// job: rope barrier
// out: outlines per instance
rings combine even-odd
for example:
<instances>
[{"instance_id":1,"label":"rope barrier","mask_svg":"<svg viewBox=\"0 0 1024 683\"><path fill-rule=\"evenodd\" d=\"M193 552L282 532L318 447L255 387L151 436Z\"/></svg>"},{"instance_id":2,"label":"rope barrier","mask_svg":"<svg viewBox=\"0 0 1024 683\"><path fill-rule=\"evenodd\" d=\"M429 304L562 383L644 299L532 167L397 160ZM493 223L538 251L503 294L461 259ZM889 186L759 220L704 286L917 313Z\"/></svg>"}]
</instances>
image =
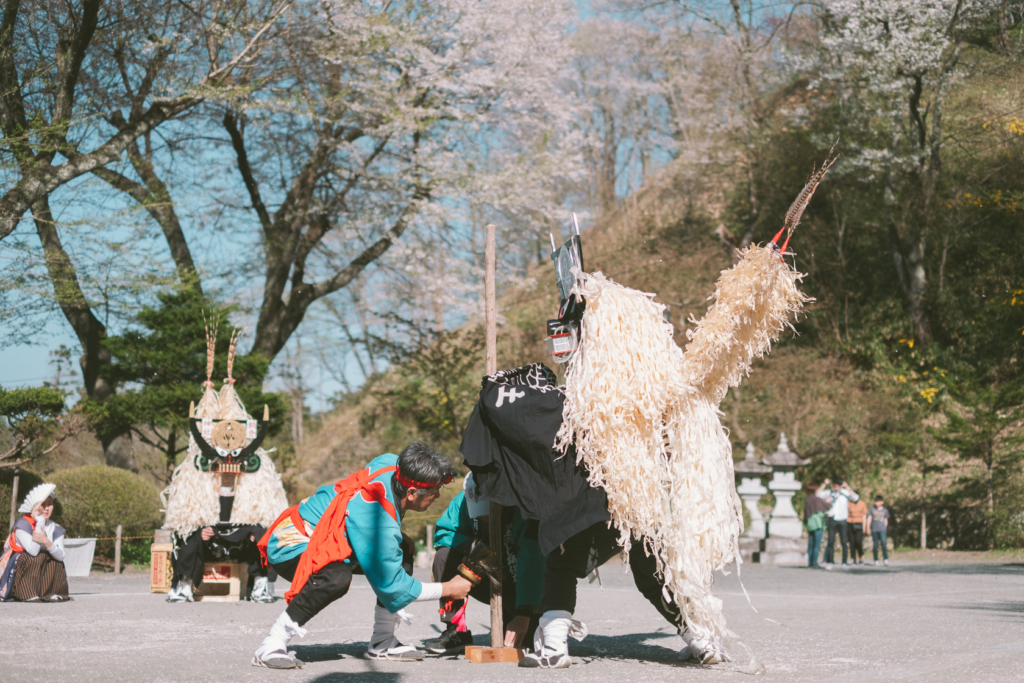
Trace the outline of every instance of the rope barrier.
<instances>
[{"instance_id":1,"label":"rope barrier","mask_svg":"<svg viewBox=\"0 0 1024 683\"><path fill-rule=\"evenodd\" d=\"M149 539L154 539L156 535L149 535L147 536L135 536L131 537L123 536L122 535L121 540L126 540ZM95 541L117 540L117 537L105 537L103 538L96 538Z\"/></svg>"}]
</instances>

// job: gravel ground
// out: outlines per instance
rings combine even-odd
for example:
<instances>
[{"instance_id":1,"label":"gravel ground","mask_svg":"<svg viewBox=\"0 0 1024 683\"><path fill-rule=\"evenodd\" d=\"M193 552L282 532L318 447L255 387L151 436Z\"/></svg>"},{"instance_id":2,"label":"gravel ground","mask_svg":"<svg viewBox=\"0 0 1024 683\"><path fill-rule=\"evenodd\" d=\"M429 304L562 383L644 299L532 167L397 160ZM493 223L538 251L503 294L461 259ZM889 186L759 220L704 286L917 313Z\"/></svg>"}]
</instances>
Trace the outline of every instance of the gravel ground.
<instances>
[{"instance_id":1,"label":"gravel ground","mask_svg":"<svg viewBox=\"0 0 1024 683\"><path fill-rule=\"evenodd\" d=\"M148 577L138 573L117 577L108 574L70 580L74 602L58 605L11 603L0 605L5 636L0 643L0 681L161 681L400 682L557 680L617 683L621 681L742 681L757 673L772 681L1024 681L1019 663L1024 653L1024 564L1016 562L913 562L903 559L889 567L827 571L754 565L743 568L742 581L757 612L750 609L736 575L721 577L716 588L738 641L729 646L742 656L735 663L709 667L675 662L682 641L639 594L620 565L607 565L601 573L603 586L581 582L578 615L591 632L583 642L570 641L573 668L556 671L523 670L509 664L474 665L460 658L431 658L419 663L377 663L361 659L371 628L374 597L363 577L357 576L351 592L309 623L309 635L292 643L306 666L298 671L273 671L250 666L251 654L285 604L167 604L162 595L148 594ZM399 627L399 638L414 644L437 634L436 605L420 603L409 608L418 617L412 627ZM474 602L467 615L478 644L489 644L487 606Z\"/></svg>"}]
</instances>

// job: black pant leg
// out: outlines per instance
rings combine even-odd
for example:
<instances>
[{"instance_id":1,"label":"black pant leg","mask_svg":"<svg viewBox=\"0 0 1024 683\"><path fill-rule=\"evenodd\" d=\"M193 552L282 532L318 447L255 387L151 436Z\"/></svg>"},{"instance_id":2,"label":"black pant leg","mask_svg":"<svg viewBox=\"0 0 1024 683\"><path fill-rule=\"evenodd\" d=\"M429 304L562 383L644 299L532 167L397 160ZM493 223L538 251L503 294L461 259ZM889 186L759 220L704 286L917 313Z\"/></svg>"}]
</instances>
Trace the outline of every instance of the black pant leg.
<instances>
[{"instance_id":1,"label":"black pant leg","mask_svg":"<svg viewBox=\"0 0 1024 683\"><path fill-rule=\"evenodd\" d=\"M182 580L189 580L194 587L198 587L201 583L205 565L203 543L201 536L201 529L197 529L178 544L176 555L173 559L174 581L176 583Z\"/></svg>"},{"instance_id":2,"label":"black pant leg","mask_svg":"<svg viewBox=\"0 0 1024 683\"><path fill-rule=\"evenodd\" d=\"M634 542L629 553L629 562L635 585L641 593L658 611L667 621L675 627L679 627L683 624L681 611L675 603L666 601L663 592L664 583L659 577L657 571L657 562L653 553L648 556L645 552L642 544Z\"/></svg>"},{"instance_id":3,"label":"black pant leg","mask_svg":"<svg viewBox=\"0 0 1024 683\"><path fill-rule=\"evenodd\" d=\"M591 549L594 545L595 534L607 532L606 523L600 522L573 536L552 551L547 559L541 608L541 613L556 610L564 610L571 613L575 612L577 597L577 581L586 576Z\"/></svg>"},{"instance_id":4,"label":"black pant leg","mask_svg":"<svg viewBox=\"0 0 1024 683\"><path fill-rule=\"evenodd\" d=\"M270 564L268 570L268 576L272 571L275 575L280 575L290 582L292 581L296 570L302 555L301 553L289 560L275 564Z\"/></svg>"},{"instance_id":5,"label":"black pant leg","mask_svg":"<svg viewBox=\"0 0 1024 683\"><path fill-rule=\"evenodd\" d=\"M828 535L826 549L826 556L825 561L829 564L834 564L834 556L835 542L837 530L837 523L832 517L826 517L827 523L827 533Z\"/></svg>"},{"instance_id":6,"label":"black pant leg","mask_svg":"<svg viewBox=\"0 0 1024 683\"><path fill-rule=\"evenodd\" d=\"M849 550L848 543L848 524L844 521L842 522L837 522L837 525L840 536L840 541L842 545L842 560L843 564L848 564L848 554Z\"/></svg>"},{"instance_id":7,"label":"black pant leg","mask_svg":"<svg viewBox=\"0 0 1024 683\"><path fill-rule=\"evenodd\" d=\"M349 590L352 579L352 567L344 562L331 562L309 577L299 592L294 597L286 610L290 618L302 626L331 603L343 597Z\"/></svg>"},{"instance_id":8,"label":"black pant leg","mask_svg":"<svg viewBox=\"0 0 1024 683\"><path fill-rule=\"evenodd\" d=\"M863 527L862 522L848 522L848 529L850 546L851 560L855 562L863 558Z\"/></svg>"}]
</instances>

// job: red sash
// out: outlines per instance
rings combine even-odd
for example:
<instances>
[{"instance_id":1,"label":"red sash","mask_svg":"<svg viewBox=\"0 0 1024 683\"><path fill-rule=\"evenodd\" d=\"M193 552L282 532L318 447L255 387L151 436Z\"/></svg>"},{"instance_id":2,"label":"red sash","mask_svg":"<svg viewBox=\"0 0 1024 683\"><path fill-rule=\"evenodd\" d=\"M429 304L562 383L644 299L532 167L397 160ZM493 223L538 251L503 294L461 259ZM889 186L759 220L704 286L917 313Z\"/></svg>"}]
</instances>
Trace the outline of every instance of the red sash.
<instances>
[{"instance_id":1,"label":"red sash","mask_svg":"<svg viewBox=\"0 0 1024 683\"><path fill-rule=\"evenodd\" d=\"M17 529L12 529L7 540L7 546L12 549L16 553L20 553L25 552L24 548L17 543L16 536ZM36 523L34 519L31 515L25 515L23 518L27 520L32 527L34 532Z\"/></svg>"},{"instance_id":2,"label":"red sash","mask_svg":"<svg viewBox=\"0 0 1024 683\"><path fill-rule=\"evenodd\" d=\"M331 562L343 561L353 553L346 536L346 522L347 506L354 496L364 493L368 499L380 503L397 522L397 511L387 498L384 487L372 480L383 474L397 470L396 465L371 472L364 468L335 484L336 495L316 525L308 546L301 556L289 589L284 598L289 603L305 584L309 577ZM269 544L269 538L266 534L260 543L266 540Z\"/></svg>"}]
</instances>

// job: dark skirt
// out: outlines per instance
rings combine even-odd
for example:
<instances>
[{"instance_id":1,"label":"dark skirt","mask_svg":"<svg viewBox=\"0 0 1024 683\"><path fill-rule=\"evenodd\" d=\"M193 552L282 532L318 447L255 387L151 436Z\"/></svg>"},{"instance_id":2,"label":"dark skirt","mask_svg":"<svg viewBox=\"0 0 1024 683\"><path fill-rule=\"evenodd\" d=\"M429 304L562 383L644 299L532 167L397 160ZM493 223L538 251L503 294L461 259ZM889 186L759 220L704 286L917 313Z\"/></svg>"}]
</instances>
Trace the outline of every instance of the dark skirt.
<instances>
[{"instance_id":1,"label":"dark skirt","mask_svg":"<svg viewBox=\"0 0 1024 683\"><path fill-rule=\"evenodd\" d=\"M64 562L55 560L47 551L41 549L38 555L32 556L27 553L18 553L12 595L13 599L19 601L37 600L50 601L57 595L61 601L69 600L69 589Z\"/></svg>"}]
</instances>

